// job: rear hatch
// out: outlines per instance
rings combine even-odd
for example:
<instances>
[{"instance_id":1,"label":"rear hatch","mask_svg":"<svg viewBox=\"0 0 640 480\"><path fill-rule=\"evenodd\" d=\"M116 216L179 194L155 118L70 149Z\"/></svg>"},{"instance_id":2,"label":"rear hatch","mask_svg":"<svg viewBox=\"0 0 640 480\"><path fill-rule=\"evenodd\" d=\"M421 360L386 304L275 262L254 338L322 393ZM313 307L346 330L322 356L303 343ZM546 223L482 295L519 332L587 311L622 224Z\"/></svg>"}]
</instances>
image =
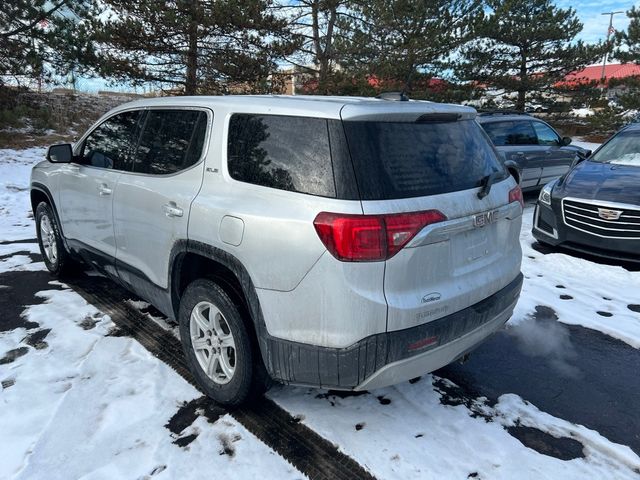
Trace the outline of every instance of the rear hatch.
<instances>
[{"instance_id":1,"label":"rear hatch","mask_svg":"<svg viewBox=\"0 0 640 480\"><path fill-rule=\"evenodd\" d=\"M474 119L475 111L469 108L428 103L382 102L380 107L366 109L358 105L346 105L341 112L345 132L365 215L382 215L415 212L431 212L430 221L402 248L385 261L384 292L388 305L387 331L400 330L429 322L464 309L498 292L516 278L520 271L521 251L519 242L522 208L520 190L498 159L484 132Z\"/></svg>"}]
</instances>

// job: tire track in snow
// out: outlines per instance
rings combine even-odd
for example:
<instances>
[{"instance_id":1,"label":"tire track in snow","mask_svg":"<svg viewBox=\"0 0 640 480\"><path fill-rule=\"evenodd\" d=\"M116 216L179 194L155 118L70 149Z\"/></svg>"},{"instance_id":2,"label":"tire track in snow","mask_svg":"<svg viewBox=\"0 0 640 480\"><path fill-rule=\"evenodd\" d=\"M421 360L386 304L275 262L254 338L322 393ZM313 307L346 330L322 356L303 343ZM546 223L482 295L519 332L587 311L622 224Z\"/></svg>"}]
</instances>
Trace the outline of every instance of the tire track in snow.
<instances>
[{"instance_id":1,"label":"tire track in snow","mask_svg":"<svg viewBox=\"0 0 640 480\"><path fill-rule=\"evenodd\" d=\"M337 447L304 425L270 399L263 397L252 405L230 410L229 414L260 440L279 454L310 479L315 480L326 480L374 479L373 475L351 458L339 451ZM187 381L198 388L187 367L180 342L168 331L163 329L133 307L127 300L134 296L109 280L98 277L79 276L74 278L65 279L65 283L79 294L88 302L109 316L122 331L115 333L130 336L136 340L157 358L168 365Z\"/></svg>"}]
</instances>

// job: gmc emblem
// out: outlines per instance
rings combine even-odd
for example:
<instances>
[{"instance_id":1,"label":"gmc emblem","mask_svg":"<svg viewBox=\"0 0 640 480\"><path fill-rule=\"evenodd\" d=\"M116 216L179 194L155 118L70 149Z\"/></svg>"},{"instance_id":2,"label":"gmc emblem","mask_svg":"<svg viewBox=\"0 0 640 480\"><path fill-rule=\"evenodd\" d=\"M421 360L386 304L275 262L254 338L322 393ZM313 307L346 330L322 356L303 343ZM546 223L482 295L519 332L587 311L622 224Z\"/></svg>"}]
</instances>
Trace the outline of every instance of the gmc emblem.
<instances>
[{"instance_id":1,"label":"gmc emblem","mask_svg":"<svg viewBox=\"0 0 640 480\"><path fill-rule=\"evenodd\" d=\"M474 217L474 226L479 228L495 222L497 219L497 210L490 211L479 214Z\"/></svg>"}]
</instances>

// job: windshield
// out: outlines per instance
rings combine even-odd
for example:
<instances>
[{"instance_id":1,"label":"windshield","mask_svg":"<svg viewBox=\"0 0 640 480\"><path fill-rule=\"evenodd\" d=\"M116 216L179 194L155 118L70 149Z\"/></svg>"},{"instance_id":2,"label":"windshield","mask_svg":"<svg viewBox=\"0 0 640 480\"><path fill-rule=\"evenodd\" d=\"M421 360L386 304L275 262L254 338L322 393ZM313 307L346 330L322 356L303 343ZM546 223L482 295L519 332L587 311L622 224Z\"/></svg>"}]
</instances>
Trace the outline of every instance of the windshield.
<instances>
[{"instance_id":1,"label":"windshield","mask_svg":"<svg viewBox=\"0 0 640 480\"><path fill-rule=\"evenodd\" d=\"M640 132L639 130L621 132L588 159L595 162L615 164L640 167Z\"/></svg>"},{"instance_id":2,"label":"windshield","mask_svg":"<svg viewBox=\"0 0 640 480\"><path fill-rule=\"evenodd\" d=\"M480 187L484 178L495 172L502 172L507 176L504 166L499 162L487 136L478 124L472 120L418 123L366 121L344 121L344 127L350 152L353 162L358 186L362 200L384 200L434 195Z\"/></svg>"}]
</instances>

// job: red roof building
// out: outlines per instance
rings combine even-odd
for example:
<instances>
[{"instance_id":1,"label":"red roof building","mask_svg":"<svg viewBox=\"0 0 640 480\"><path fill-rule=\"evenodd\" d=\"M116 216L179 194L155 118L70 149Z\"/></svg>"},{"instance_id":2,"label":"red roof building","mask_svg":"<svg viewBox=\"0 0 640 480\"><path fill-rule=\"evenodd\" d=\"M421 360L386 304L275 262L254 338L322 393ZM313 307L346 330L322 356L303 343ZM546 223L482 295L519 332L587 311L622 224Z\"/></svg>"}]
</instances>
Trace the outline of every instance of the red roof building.
<instances>
[{"instance_id":1,"label":"red roof building","mask_svg":"<svg viewBox=\"0 0 640 480\"><path fill-rule=\"evenodd\" d=\"M595 82L600 83L602 76L602 65L593 65L579 71L568 74L563 81L557 83L563 86L570 86L585 83ZM606 65L604 75L606 85L610 79L621 79L633 76L640 76L640 66L632 63L626 63L624 64L612 64Z\"/></svg>"}]
</instances>

